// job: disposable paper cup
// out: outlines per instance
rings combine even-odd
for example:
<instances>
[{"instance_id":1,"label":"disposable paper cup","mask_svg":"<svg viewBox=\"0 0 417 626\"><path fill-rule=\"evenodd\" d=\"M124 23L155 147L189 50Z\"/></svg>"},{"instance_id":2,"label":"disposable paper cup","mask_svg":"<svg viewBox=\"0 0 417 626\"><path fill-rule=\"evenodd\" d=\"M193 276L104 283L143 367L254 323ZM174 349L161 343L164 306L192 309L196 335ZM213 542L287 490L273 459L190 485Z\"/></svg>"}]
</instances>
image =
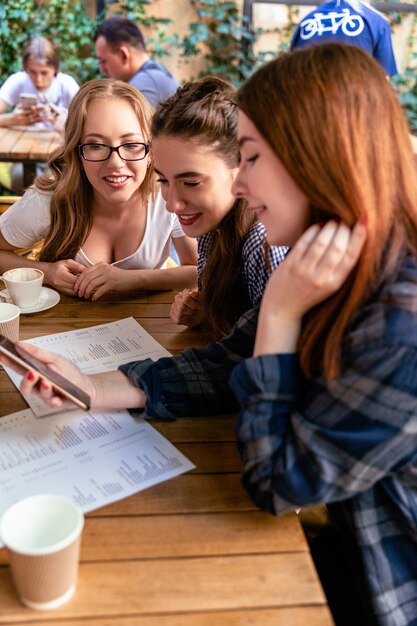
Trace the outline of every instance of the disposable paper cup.
<instances>
[{"instance_id":1,"label":"disposable paper cup","mask_svg":"<svg viewBox=\"0 0 417 626\"><path fill-rule=\"evenodd\" d=\"M0 333L5 336L12 341L19 341L19 333L20 311L19 307L13 304L5 303L0 302Z\"/></svg>"},{"instance_id":2,"label":"disposable paper cup","mask_svg":"<svg viewBox=\"0 0 417 626\"><path fill-rule=\"evenodd\" d=\"M9 295L14 304L22 309L34 307L38 304L44 278L44 274L41 270L33 268L24 267L7 270L0 278L5 284Z\"/></svg>"},{"instance_id":3,"label":"disposable paper cup","mask_svg":"<svg viewBox=\"0 0 417 626\"><path fill-rule=\"evenodd\" d=\"M64 497L55 495L39 495L26 498L11 506L4 514L0 523L0 538L7 547L13 580L22 603L31 608L41 610L53 609L61 606L71 598L76 588L81 537L84 521L83 513L72 501Z\"/></svg>"}]
</instances>

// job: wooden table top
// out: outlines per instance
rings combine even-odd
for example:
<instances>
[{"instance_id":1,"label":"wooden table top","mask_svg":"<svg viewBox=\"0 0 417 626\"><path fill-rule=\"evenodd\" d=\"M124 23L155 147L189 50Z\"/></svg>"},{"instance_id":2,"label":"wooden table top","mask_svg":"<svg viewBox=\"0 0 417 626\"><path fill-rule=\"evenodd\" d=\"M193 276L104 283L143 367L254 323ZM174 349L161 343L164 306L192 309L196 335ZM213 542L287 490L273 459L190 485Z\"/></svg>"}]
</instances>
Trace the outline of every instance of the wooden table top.
<instances>
[{"instance_id":1,"label":"wooden table top","mask_svg":"<svg viewBox=\"0 0 417 626\"><path fill-rule=\"evenodd\" d=\"M51 152L61 141L60 135L55 130L39 130L35 131L31 128L27 129L22 127L18 128L0 128L0 161L23 162L43 162L47 161Z\"/></svg>"},{"instance_id":2,"label":"wooden table top","mask_svg":"<svg viewBox=\"0 0 417 626\"><path fill-rule=\"evenodd\" d=\"M294 513L278 518L257 511L240 484L240 460L236 451L233 415L202 418L185 418L172 422L152 420L151 424L165 436L197 466L195 470L86 515L77 592L72 600L61 608L47 612L34 611L19 604L11 581L5 549L0 550L0 624L29 624L37 626L223 626L329 626L333 624L298 517ZM100 302L82 302L63 296L57 306L45 312L21 317L21 339L91 326L132 316L168 350L175 354L186 346L201 347L204 341L198 332L183 330L169 320L169 310L173 297L172 291L152 294L111 296ZM25 408L26 404L4 371L0 371L0 417Z\"/></svg>"}]
</instances>

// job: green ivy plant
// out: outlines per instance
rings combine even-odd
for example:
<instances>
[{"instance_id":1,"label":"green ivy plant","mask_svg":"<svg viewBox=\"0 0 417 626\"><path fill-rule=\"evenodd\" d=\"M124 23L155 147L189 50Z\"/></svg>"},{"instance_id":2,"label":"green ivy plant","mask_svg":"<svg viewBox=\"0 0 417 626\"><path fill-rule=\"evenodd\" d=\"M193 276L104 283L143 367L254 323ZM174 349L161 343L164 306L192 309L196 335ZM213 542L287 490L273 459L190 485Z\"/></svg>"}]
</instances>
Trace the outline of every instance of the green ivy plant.
<instances>
[{"instance_id":1,"label":"green ivy plant","mask_svg":"<svg viewBox=\"0 0 417 626\"><path fill-rule=\"evenodd\" d=\"M393 77L391 81L393 86L406 113L410 126L411 131L417 136L417 53L414 52L417 33L417 15L414 13L414 18L412 23L411 32L408 38L407 43L408 52L407 66L402 74ZM397 12L390 15L390 23L393 30L402 23L403 14Z\"/></svg>"},{"instance_id":2,"label":"green ivy plant","mask_svg":"<svg viewBox=\"0 0 417 626\"><path fill-rule=\"evenodd\" d=\"M397 76L392 79L392 83L407 116L410 126L412 132L417 135L417 74L416 70L417 62L417 54L413 54L414 67L407 67L403 74Z\"/></svg>"},{"instance_id":3,"label":"green ivy plant","mask_svg":"<svg viewBox=\"0 0 417 626\"><path fill-rule=\"evenodd\" d=\"M123 15L138 25L139 27L144 26L152 33L152 37L147 37L146 41L147 49L154 59L169 56L173 48L178 48L180 38L176 35L167 35L167 26L172 25L172 20L168 18L156 18L148 14L146 9L152 5L152 0L107 0L105 14L103 18L114 14Z\"/></svg>"},{"instance_id":4,"label":"green ivy plant","mask_svg":"<svg viewBox=\"0 0 417 626\"><path fill-rule=\"evenodd\" d=\"M191 0L191 4L194 6L198 20L189 25L189 34L182 40L183 54L184 59L194 56L204 56L204 69L200 75L209 73L219 75L229 80L238 87L259 65L263 63L270 52L254 53L254 45L260 33L260 29L251 30L245 17L241 15L236 2L226 0Z\"/></svg>"},{"instance_id":5,"label":"green ivy plant","mask_svg":"<svg viewBox=\"0 0 417 626\"><path fill-rule=\"evenodd\" d=\"M106 17L112 14L122 14L136 23L150 28L153 35L148 41L150 51L153 56L160 57L168 55L172 46L178 47L179 41L177 36L167 37L165 30L167 25L172 24L169 18L155 18L146 14L147 5L151 5L151 0L127 0L120 2L107 0L105 13L93 19L86 14L85 2L78 0L50 0L44 3L38 3L34 0L3 0L0 4L0 84L12 73L21 69L21 54L26 41L36 35L43 35L55 43L60 57L62 71L71 74L80 84L99 75L99 64L95 57L93 35L98 24Z\"/></svg>"},{"instance_id":6,"label":"green ivy plant","mask_svg":"<svg viewBox=\"0 0 417 626\"><path fill-rule=\"evenodd\" d=\"M78 0L51 0L39 3L34 0L2 0L0 4L0 84L12 73L21 69L21 54L26 41L39 33L56 43L61 62L62 70L74 76L80 84L99 75L98 63L95 57L93 35L98 23L111 14L116 13L124 15L139 25L145 27L153 34L147 41L150 55L164 59L174 48L181 53L182 62L186 63L192 57L196 56L203 59L204 63L201 75L212 73L223 76L238 86L260 65L273 56L287 49L298 18L298 9L288 6L288 25L278 33L278 43L276 51L255 53L255 45L263 31L259 29L252 29L240 12L236 0L190 0L196 12L196 20L189 25L189 32L182 40L176 35L168 35L167 30L172 24L172 19L152 17L152 0L107 0L105 13L96 19L88 16L85 10L85 2ZM393 83L410 122L411 129L417 134L417 86L416 69L417 61L415 53L402 76L394 77ZM392 27L401 22L400 15L395 13L391 20Z\"/></svg>"}]
</instances>

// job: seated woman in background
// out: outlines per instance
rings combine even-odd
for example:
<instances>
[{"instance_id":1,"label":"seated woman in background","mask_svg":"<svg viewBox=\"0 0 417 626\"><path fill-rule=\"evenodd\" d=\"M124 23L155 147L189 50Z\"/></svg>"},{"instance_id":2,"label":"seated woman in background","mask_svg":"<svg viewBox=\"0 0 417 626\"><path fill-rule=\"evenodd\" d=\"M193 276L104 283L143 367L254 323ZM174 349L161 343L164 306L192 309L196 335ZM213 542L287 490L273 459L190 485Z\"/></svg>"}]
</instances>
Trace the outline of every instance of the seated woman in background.
<instances>
[{"instance_id":1,"label":"seated woman in background","mask_svg":"<svg viewBox=\"0 0 417 626\"><path fill-rule=\"evenodd\" d=\"M125 291L136 289L176 289L196 286L197 243L184 235L176 217L166 211L163 199L154 191L155 177L149 153L149 128L152 111L146 99L131 84L105 79L96 79L84 84L71 102L66 123L64 142L52 155L48 165L50 170L39 177L23 197L0 217L0 272L16 267L31 266L44 270L46 283L64 293L95 300L110 290ZM31 246L40 240L44 240L38 260L31 261L16 254L14 250ZM172 239L182 265L174 268L162 269L169 256Z\"/></svg>"},{"instance_id":2,"label":"seated woman in background","mask_svg":"<svg viewBox=\"0 0 417 626\"><path fill-rule=\"evenodd\" d=\"M72 76L59 71L60 62L56 51L52 43L42 36L37 36L26 43L22 56L23 71L19 71L11 75L3 84L0 89L0 127L6 127L12 125L31 125L36 124L42 127L46 126L62 128L70 102L80 87ZM37 99L37 104L32 106L24 107L19 103L21 94L34 95ZM7 114L6 110L13 107L12 111Z\"/></svg>"},{"instance_id":3,"label":"seated woman in background","mask_svg":"<svg viewBox=\"0 0 417 626\"><path fill-rule=\"evenodd\" d=\"M153 117L151 129L153 158L162 193L169 211L176 214L186 234L198 238L198 292L185 290L177 295L171 310L171 318L178 324L201 325L210 340L217 340L228 334L241 315L260 301L270 272L284 259L287 248L266 247L264 227L248 209L246 200L233 198L232 187L239 165L239 149L237 141L237 109L232 100L236 92L228 82L213 76L189 83L179 88L175 94L163 102Z\"/></svg>"},{"instance_id":4,"label":"seated woman in background","mask_svg":"<svg viewBox=\"0 0 417 626\"><path fill-rule=\"evenodd\" d=\"M360 624L416 626L417 617L417 176L407 123L395 93L377 62L359 48L332 43L284 54L254 73L238 93L241 167L233 188L266 225L269 244L288 244L292 249L270 278L260 307L244 315L230 336L202 350L187 350L174 357L125 364L116 372L84 376L73 363L52 353L21 343L19 348L43 360L90 394L92 407L144 407L147 415L169 418L185 415L221 414L241 408L237 426L238 443L243 462L243 483L258 506L277 515L308 504L327 503L358 558L351 580L366 589L370 611ZM38 394L51 406L62 406L66 401L53 393L50 385L31 372L23 380L21 392Z\"/></svg>"},{"instance_id":5,"label":"seated woman in background","mask_svg":"<svg viewBox=\"0 0 417 626\"><path fill-rule=\"evenodd\" d=\"M56 51L52 43L42 36L37 36L26 43L22 56L23 71L19 71L11 75L0 88L0 127L7 127L15 125L30 126L36 129L50 128L62 132L70 102L80 87L72 76L59 71L60 62ZM23 178L23 167L21 163L8 164L4 164L3 184L17 194L22 194L24 189ZM32 96L37 104L21 103L20 99L22 95ZM37 163L36 168L37 175L46 170L45 163Z\"/></svg>"}]
</instances>

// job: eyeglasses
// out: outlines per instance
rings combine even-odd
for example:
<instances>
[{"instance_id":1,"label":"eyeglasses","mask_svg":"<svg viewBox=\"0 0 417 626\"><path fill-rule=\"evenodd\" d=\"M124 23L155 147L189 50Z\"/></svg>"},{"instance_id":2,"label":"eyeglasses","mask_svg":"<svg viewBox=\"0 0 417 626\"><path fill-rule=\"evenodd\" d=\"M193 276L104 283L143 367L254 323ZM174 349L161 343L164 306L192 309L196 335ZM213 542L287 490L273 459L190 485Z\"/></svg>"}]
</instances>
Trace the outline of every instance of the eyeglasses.
<instances>
[{"instance_id":1,"label":"eyeglasses","mask_svg":"<svg viewBox=\"0 0 417 626\"><path fill-rule=\"evenodd\" d=\"M139 161L144 159L149 152L149 144L141 143L130 143L122 144L116 147L112 147L105 144L93 143L82 144L78 146L78 150L81 157L87 161L98 162L108 160L113 152L117 152L118 156L125 161Z\"/></svg>"}]
</instances>

